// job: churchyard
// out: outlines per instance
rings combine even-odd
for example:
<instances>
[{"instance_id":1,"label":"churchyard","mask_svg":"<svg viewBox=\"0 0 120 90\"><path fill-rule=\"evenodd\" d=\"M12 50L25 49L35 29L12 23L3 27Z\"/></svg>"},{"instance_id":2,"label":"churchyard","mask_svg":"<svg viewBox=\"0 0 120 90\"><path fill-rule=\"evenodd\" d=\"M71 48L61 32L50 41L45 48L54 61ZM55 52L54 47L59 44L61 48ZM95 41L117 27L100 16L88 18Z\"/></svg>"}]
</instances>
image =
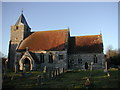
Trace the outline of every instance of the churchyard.
<instances>
[{"instance_id":1,"label":"churchyard","mask_svg":"<svg viewBox=\"0 0 120 90\"><path fill-rule=\"evenodd\" d=\"M26 73L20 72L17 73L13 72L7 72L4 78L4 80L2 86L4 88L10 88L14 89L21 88L86 88L85 81L89 78L90 83L91 83L89 88L118 88L120 87L119 82L120 84L119 73L120 75L120 70L116 69L109 69L108 72L104 72L104 70L91 70L93 71L87 70L70 70L66 71L62 70L55 70L51 72L46 72L34 71L24 72Z\"/></svg>"}]
</instances>

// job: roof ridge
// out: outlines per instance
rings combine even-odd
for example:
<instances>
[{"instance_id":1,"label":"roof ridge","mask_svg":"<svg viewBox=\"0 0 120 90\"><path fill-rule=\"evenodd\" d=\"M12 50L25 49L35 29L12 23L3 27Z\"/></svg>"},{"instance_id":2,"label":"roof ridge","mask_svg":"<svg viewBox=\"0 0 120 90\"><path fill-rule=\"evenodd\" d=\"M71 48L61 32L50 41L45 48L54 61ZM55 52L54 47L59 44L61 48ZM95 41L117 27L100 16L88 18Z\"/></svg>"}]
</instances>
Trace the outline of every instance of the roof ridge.
<instances>
[{"instance_id":1,"label":"roof ridge","mask_svg":"<svg viewBox=\"0 0 120 90\"><path fill-rule=\"evenodd\" d=\"M98 34L99 35L90 35L78 36L73 36L76 37L82 37L93 36L102 36Z\"/></svg>"},{"instance_id":2,"label":"roof ridge","mask_svg":"<svg viewBox=\"0 0 120 90\"><path fill-rule=\"evenodd\" d=\"M54 30L42 31L36 31L33 33L38 32L46 32L57 31L61 31L66 30L67 31L69 29L57 29L59 30Z\"/></svg>"}]
</instances>

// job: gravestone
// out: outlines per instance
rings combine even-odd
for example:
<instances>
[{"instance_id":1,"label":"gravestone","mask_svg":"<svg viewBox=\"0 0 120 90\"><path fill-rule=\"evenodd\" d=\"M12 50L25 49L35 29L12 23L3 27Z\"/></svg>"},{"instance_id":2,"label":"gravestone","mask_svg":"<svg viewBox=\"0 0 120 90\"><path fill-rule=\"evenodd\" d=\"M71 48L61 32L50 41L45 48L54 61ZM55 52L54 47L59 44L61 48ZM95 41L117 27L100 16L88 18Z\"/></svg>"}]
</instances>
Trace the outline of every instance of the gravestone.
<instances>
[{"instance_id":1,"label":"gravestone","mask_svg":"<svg viewBox=\"0 0 120 90\"><path fill-rule=\"evenodd\" d=\"M107 76L110 77L110 73L108 73Z\"/></svg>"},{"instance_id":2,"label":"gravestone","mask_svg":"<svg viewBox=\"0 0 120 90\"><path fill-rule=\"evenodd\" d=\"M60 68L58 68L58 75L60 75Z\"/></svg>"},{"instance_id":3,"label":"gravestone","mask_svg":"<svg viewBox=\"0 0 120 90\"><path fill-rule=\"evenodd\" d=\"M7 64L8 60L6 60L5 63L5 67L3 68L4 70L3 69L4 72L4 76L7 72Z\"/></svg>"},{"instance_id":4,"label":"gravestone","mask_svg":"<svg viewBox=\"0 0 120 90\"><path fill-rule=\"evenodd\" d=\"M63 73L63 69L61 67L60 69L60 74L62 74Z\"/></svg>"},{"instance_id":5,"label":"gravestone","mask_svg":"<svg viewBox=\"0 0 120 90\"><path fill-rule=\"evenodd\" d=\"M37 78L37 83L41 83L41 75L38 75Z\"/></svg>"},{"instance_id":6,"label":"gravestone","mask_svg":"<svg viewBox=\"0 0 120 90\"><path fill-rule=\"evenodd\" d=\"M63 74L65 71L63 67L63 69Z\"/></svg>"},{"instance_id":7,"label":"gravestone","mask_svg":"<svg viewBox=\"0 0 120 90\"><path fill-rule=\"evenodd\" d=\"M43 72L46 73L47 69L45 65L44 68Z\"/></svg>"},{"instance_id":8,"label":"gravestone","mask_svg":"<svg viewBox=\"0 0 120 90\"><path fill-rule=\"evenodd\" d=\"M58 76L58 69L60 68L56 67L55 71L56 69L56 76Z\"/></svg>"},{"instance_id":9,"label":"gravestone","mask_svg":"<svg viewBox=\"0 0 120 90\"><path fill-rule=\"evenodd\" d=\"M40 85L42 85L45 79L44 78L43 73L40 78Z\"/></svg>"},{"instance_id":10,"label":"gravestone","mask_svg":"<svg viewBox=\"0 0 120 90\"><path fill-rule=\"evenodd\" d=\"M93 62L91 62L91 66L90 69L92 72L93 68Z\"/></svg>"},{"instance_id":11,"label":"gravestone","mask_svg":"<svg viewBox=\"0 0 120 90\"><path fill-rule=\"evenodd\" d=\"M56 70L52 71L54 72L54 77L56 77Z\"/></svg>"},{"instance_id":12,"label":"gravestone","mask_svg":"<svg viewBox=\"0 0 120 90\"><path fill-rule=\"evenodd\" d=\"M86 89L90 88L91 84L90 80L89 79L88 77L86 81L85 80L85 84L84 84Z\"/></svg>"},{"instance_id":13,"label":"gravestone","mask_svg":"<svg viewBox=\"0 0 120 90\"><path fill-rule=\"evenodd\" d=\"M56 73L56 77L57 75L57 69L55 71Z\"/></svg>"},{"instance_id":14,"label":"gravestone","mask_svg":"<svg viewBox=\"0 0 120 90\"><path fill-rule=\"evenodd\" d=\"M47 78L47 73L43 73L43 76L44 82Z\"/></svg>"},{"instance_id":15,"label":"gravestone","mask_svg":"<svg viewBox=\"0 0 120 90\"><path fill-rule=\"evenodd\" d=\"M15 73L17 73L19 69L18 65L16 63L15 65Z\"/></svg>"},{"instance_id":16,"label":"gravestone","mask_svg":"<svg viewBox=\"0 0 120 90\"><path fill-rule=\"evenodd\" d=\"M107 60L105 63L105 69L107 72Z\"/></svg>"},{"instance_id":17,"label":"gravestone","mask_svg":"<svg viewBox=\"0 0 120 90\"><path fill-rule=\"evenodd\" d=\"M54 71L52 69L51 74L52 79L54 76Z\"/></svg>"},{"instance_id":18,"label":"gravestone","mask_svg":"<svg viewBox=\"0 0 120 90\"><path fill-rule=\"evenodd\" d=\"M107 65L107 61L105 61L105 67L104 72L108 72Z\"/></svg>"},{"instance_id":19,"label":"gravestone","mask_svg":"<svg viewBox=\"0 0 120 90\"><path fill-rule=\"evenodd\" d=\"M11 79L12 81L14 78L14 76L12 76Z\"/></svg>"}]
</instances>

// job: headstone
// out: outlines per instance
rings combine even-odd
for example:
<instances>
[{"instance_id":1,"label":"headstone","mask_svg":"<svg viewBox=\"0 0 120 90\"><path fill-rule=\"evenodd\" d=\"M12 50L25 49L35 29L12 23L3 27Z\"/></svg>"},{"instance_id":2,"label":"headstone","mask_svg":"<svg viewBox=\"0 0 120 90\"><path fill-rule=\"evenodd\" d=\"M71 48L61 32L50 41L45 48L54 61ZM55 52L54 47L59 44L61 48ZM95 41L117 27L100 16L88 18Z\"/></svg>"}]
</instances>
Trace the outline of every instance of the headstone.
<instances>
[{"instance_id":1,"label":"headstone","mask_svg":"<svg viewBox=\"0 0 120 90\"><path fill-rule=\"evenodd\" d=\"M4 72L3 74L5 77L6 73L6 70L4 68Z\"/></svg>"},{"instance_id":2,"label":"headstone","mask_svg":"<svg viewBox=\"0 0 120 90\"><path fill-rule=\"evenodd\" d=\"M105 69L107 72L107 61L105 61Z\"/></svg>"},{"instance_id":3,"label":"headstone","mask_svg":"<svg viewBox=\"0 0 120 90\"><path fill-rule=\"evenodd\" d=\"M41 83L41 76L39 74L37 77L37 83Z\"/></svg>"},{"instance_id":4,"label":"headstone","mask_svg":"<svg viewBox=\"0 0 120 90\"><path fill-rule=\"evenodd\" d=\"M59 69L59 76L61 74L60 67Z\"/></svg>"},{"instance_id":5,"label":"headstone","mask_svg":"<svg viewBox=\"0 0 120 90\"><path fill-rule=\"evenodd\" d=\"M91 66L90 69L92 72L93 68L93 62L91 62Z\"/></svg>"},{"instance_id":6,"label":"headstone","mask_svg":"<svg viewBox=\"0 0 120 90\"><path fill-rule=\"evenodd\" d=\"M62 68L58 69L60 70L60 74L62 74Z\"/></svg>"},{"instance_id":7,"label":"headstone","mask_svg":"<svg viewBox=\"0 0 120 90\"><path fill-rule=\"evenodd\" d=\"M18 71L18 66L19 65L15 64L15 73L19 72Z\"/></svg>"},{"instance_id":8,"label":"headstone","mask_svg":"<svg viewBox=\"0 0 120 90\"><path fill-rule=\"evenodd\" d=\"M108 72L105 68L104 71L106 74Z\"/></svg>"},{"instance_id":9,"label":"headstone","mask_svg":"<svg viewBox=\"0 0 120 90\"><path fill-rule=\"evenodd\" d=\"M55 71L53 69L53 79L55 76Z\"/></svg>"},{"instance_id":10,"label":"headstone","mask_svg":"<svg viewBox=\"0 0 120 90\"><path fill-rule=\"evenodd\" d=\"M52 71L54 72L54 77L56 77L56 70Z\"/></svg>"},{"instance_id":11,"label":"headstone","mask_svg":"<svg viewBox=\"0 0 120 90\"><path fill-rule=\"evenodd\" d=\"M54 76L54 72L52 70L51 72L51 78L55 77Z\"/></svg>"},{"instance_id":12,"label":"headstone","mask_svg":"<svg viewBox=\"0 0 120 90\"><path fill-rule=\"evenodd\" d=\"M63 67L63 69L63 74L65 71Z\"/></svg>"},{"instance_id":13,"label":"headstone","mask_svg":"<svg viewBox=\"0 0 120 90\"><path fill-rule=\"evenodd\" d=\"M11 79L12 81L14 78L14 76L12 76Z\"/></svg>"},{"instance_id":14,"label":"headstone","mask_svg":"<svg viewBox=\"0 0 120 90\"><path fill-rule=\"evenodd\" d=\"M45 81L47 77L47 73L43 73L43 77Z\"/></svg>"},{"instance_id":15,"label":"headstone","mask_svg":"<svg viewBox=\"0 0 120 90\"><path fill-rule=\"evenodd\" d=\"M5 74L7 71L7 66L8 58L5 62Z\"/></svg>"},{"instance_id":16,"label":"headstone","mask_svg":"<svg viewBox=\"0 0 120 90\"><path fill-rule=\"evenodd\" d=\"M42 83L44 81L44 77L42 73L40 79Z\"/></svg>"},{"instance_id":17,"label":"headstone","mask_svg":"<svg viewBox=\"0 0 120 90\"><path fill-rule=\"evenodd\" d=\"M107 76L110 77L110 74L108 72Z\"/></svg>"},{"instance_id":18,"label":"headstone","mask_svg":"<svg viewBox=\"0 0 120 90\"><path fill-rule=\"evenodd\" d=\"M62 74L63 73L63 69L61 67L60 69L60 74Z\"/></svg>"},{"instance_id":19,"label":"headstone","mask_svg":"<svg viewBox=\"0 0 120 90\"><path fill-rule=\"evenodd\" d=\"M43 72L46 73L46 69L47 70L45 65L44 68Z\"/></svg>"},{"instance_id":20,"label":"headstone","mask_svg":"<svg viewBox=\"0 0 120 90\"><path fill-rule=\"evenodd\" d=\"M40 85L42 85L44 81L44 78L43 73L40 78Z\"/></svg>"},{"instance_id":21,"label":"headstone","mask_svg":"<svg viewBox=\"0 0 120 90\"><path fill-rule=\"evenodd\" d=\"M85 88L88 88L86 89L90 88L91 84L91 83L88 77L87 80L85 82Z\"/></svg>"},{"instance_id":22,"label":"headstone","mask_svg":"<svg viewBox=\"0 0 120 90\"><path fill-rule=\"evenodd\" d=\"M15 73L17 73L17 69L16 71L17 68L17 65L15 63Z\"/></svg>"},{"instance_id":23,"label":"headstone","mask_svg":"<svg viewBox=\"0 0 120 90\"><path fill-rule=\"evenodd\" d=\"M57 74L59 75L59 67L57 70Z\"/></svg>"},{"instance_id":24,"label":"headstone","mask_svg":"<svg viewBox=\"0 0 120 90\"><path fill-rule=\"evenodd\" d=\"M47 75L47 79L51 78L49 76L50 73L48 71Z\"/></svg>"},{"instance_id":25,"label":"headstone","mask_svg":"<svg viewBox=\"0 0 120 90\"><path fill-rule=\"evenodd\" d=\"M56 68L55 72L56 70L56 77L58 75L57 70Z\"/></svg>"},{"instance_id":26,"label":"headstone","mask_svg":"<svg viewBox=\"0 0 120 90\"><path fill-rule=\"evenodd\" d=\"M58 69L59 69L57 66L56 71L56 76L60 74L58 74Z\"/></svg>"},{"instance_id":27,"label":"headstone","mask_svg":"<svg viewBox=\"0 0 120 90\"><path fill-rule=\"evenodd\" d=\"M60 75L60 68L58 68L58 75Z\"/></svg>"}]
</instances>

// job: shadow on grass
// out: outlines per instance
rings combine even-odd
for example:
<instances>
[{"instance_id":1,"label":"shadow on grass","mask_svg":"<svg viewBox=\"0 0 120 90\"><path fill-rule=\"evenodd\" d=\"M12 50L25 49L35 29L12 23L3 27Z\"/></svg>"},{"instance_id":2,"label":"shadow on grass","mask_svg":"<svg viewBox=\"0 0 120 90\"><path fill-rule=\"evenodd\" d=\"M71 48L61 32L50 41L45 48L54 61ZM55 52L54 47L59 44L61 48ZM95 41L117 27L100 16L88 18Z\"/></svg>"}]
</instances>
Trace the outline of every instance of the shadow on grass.
<instances>
[{"instance_id":1,"label":"shadow on grass","mask_svg":"<svg viewBox=\"0 0 120 90\"><path fill-rule=\"evenodd\" d=\"M7 74L9 75L7 76L13 76L14 74L15 78L12 80L7 80L3 82L3 88L9 87L10 88L85 88L84 85L85 82L87 78L91 78L90 79L93 84L94 85L90 88L117 88L119 87L118 82L118 75L119 71L117 70L109 70L110 76L109 78L106 73L102 70L98 70L88 71L90 70L85 71L81 70L79 71L75 70L77 71L69 71L58 76L52 79L46 80L44 82L43 81L41 86L38 82L37 84L37 75L41 74L42 72L37 71L29 72L32 74L28 76L23 78L22 76L21 78L21 73L16 74L12 72Z\"/></svg>"}]
</instances>

